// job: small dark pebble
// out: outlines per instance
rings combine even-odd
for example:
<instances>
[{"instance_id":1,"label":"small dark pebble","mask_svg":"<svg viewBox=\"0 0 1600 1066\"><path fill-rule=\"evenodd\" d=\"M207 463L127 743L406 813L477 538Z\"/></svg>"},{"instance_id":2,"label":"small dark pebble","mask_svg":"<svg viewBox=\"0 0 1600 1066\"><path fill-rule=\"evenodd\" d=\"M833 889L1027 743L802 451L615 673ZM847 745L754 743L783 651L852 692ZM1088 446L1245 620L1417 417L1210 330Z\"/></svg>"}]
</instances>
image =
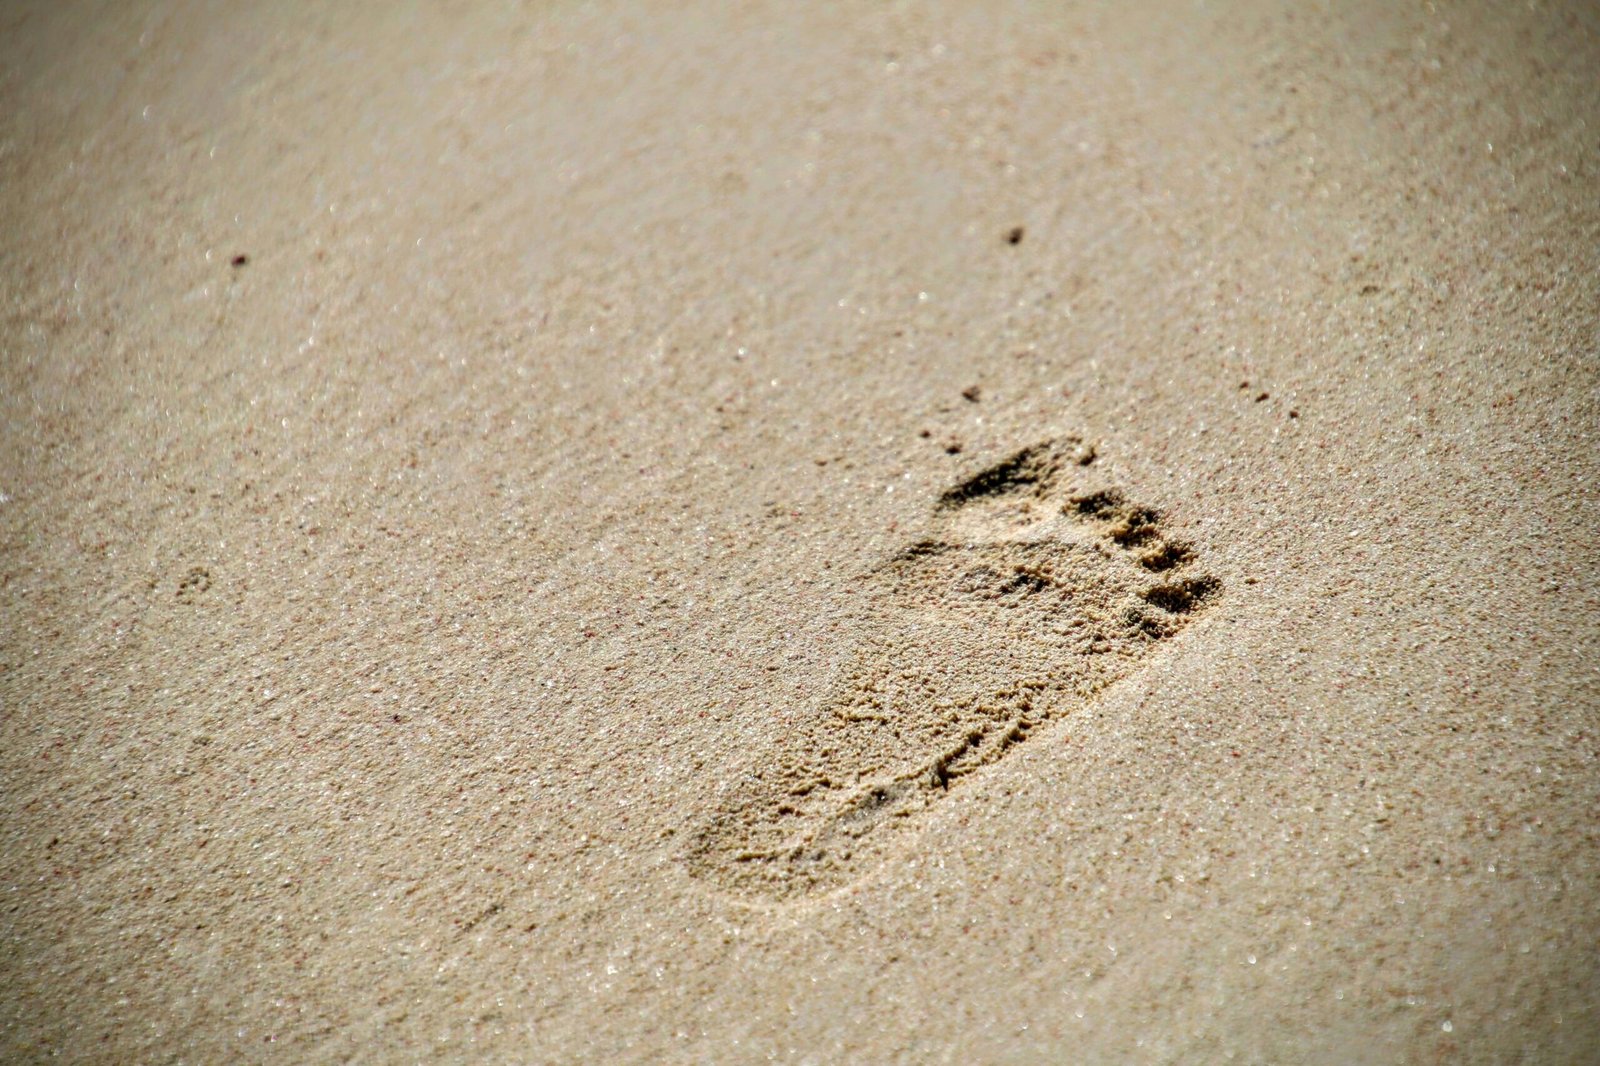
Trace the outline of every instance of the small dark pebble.
<instances>
[{"instance_id":1,"label":"small dark pebble","mask_svg":"<svg viewBox=\"0 0 1600 1066\"><path fill-rule=\"evenodd\" d=\"M1292 419L1296 419L1299 417L1299 413L1297 409L1291 409L1288 413L1288 417Z\"/></svg>"},{"instance_id":2,"label":"small dark pebble","mask_svg":"<svg viewBox=\"0 0 1600 1066\"><path fill-rule=\"evenodd\" d=\"M1006 234L1006 239L1009 244L1014 245L1020 244L1024 236L1025 232L1023 226L1015 226Z\"/></svg>"},{"instance_id":3,"label":"small dark pebble","mask_svg":"<svg viewBox=\"0 0 1600 1066\"><path fill-rule=\"evenodd\" d=\"M1255 402L1261 402L1265 401L1269 398L1269 394L1264 391L1255 396Z\"/></svg>"},{"instance_id":4,"label":"small dark pebble","mask_svg":"<svg viewBox=\"0 0 1600 1066\"><path fill-rule=\"evenodd\" d=\"M946 454L953 455L960 454L963 450L963 445L960 441L952 440L946 444L944 449Z\"/></svg>"},{"instance_id":5,"label":"small dark pebble","mask_svg":"<svg viewBox=\"0 0 1600 1066\"><path fill-rule=\"evenodd\" d=\"M231 260L231 265L235 268L241 268L249 263L249 257L244 254L236 254Z\"/></svg>"},{"instance_id":6,"label":"small dark pebble","mask_svg":"<svg viewBox=\"0 0 1600 1066\"><path fill-rule=\"evenodd\" d=\"M932 435L931 430L925 428L919 431L919 437L923 439L929 439Z\"/></svg>"},{"instance_id":7,"label":"small dark pebble","mask_svg":"<svg viewBox=\"0 0 1600 1066\"><path fill-rule=\"evenodd\" d=\"M961 394L964 399L970 402L975 403L979 402L981 397L981 390L979 386L973 385L963 390Z\"/></svg>"}]
</instances>

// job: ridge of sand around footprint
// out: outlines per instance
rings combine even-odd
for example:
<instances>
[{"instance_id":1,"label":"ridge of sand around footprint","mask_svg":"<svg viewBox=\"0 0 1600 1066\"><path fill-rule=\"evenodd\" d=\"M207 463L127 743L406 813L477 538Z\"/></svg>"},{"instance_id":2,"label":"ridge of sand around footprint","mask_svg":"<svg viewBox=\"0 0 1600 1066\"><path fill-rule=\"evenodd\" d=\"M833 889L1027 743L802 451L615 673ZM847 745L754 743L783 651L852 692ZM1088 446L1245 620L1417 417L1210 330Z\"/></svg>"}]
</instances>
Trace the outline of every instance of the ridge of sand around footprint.
<instances>
[{"instance_id":1,"label":"ridge of sand around footprint","mask_svg":"<svg viewBox=\"0 0 1600 1066\"><path fill-rule=\"evenodd\" d=\"M1093 476L1094 449L1067 435L1025 448L955 485L936 502L932 531L866 574L873 591L871 633L831 689L792 735L757 757L746 775L729 789L691 840L686 862L693 874L736 895L788 899L839 888L869 874L952 788L1131 672L1215 599L1222 585L1198 566L1192 546L1165 533L1161 514Z\"/></svg>"}]
</instances>

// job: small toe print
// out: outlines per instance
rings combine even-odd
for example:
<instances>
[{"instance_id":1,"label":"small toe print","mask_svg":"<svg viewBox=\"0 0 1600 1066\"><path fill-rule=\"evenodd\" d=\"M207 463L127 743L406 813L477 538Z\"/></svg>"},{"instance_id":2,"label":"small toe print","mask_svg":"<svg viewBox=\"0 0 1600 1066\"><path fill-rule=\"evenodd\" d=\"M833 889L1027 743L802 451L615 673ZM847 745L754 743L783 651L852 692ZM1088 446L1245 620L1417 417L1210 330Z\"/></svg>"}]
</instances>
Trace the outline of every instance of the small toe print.
<instances>
[{"instance_id":1,"label":"small toe print","mask_svg":"<svg viewBox=\"0 0 1600 1066\"><path fill-rule=\"evenodd\" d=\"M176 597L181 603L196 603L211 587L211 576L207 568L195 566L189 569L177 586Z\"/></svg>"}]
</instances>

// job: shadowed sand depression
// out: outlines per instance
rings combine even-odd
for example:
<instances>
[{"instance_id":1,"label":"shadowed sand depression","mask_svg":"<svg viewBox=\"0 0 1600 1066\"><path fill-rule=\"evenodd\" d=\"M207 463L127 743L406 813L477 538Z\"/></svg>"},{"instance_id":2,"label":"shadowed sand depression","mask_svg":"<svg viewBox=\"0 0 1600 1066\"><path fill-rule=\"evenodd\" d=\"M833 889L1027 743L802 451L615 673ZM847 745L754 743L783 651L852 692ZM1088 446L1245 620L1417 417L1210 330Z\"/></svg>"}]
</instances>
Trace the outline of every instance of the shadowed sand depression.
<instances>
[{"instance_id":1,"label":"shadowed sand depression","mask_svg":"<svg viewBox=\"0 0 1600 1066\"><path fill-rule=\"evenodd\" d=\"M1203 611L1222 587L1197 561L1190 546L1164 531L1161 514L1095 478L1093 446L1065 436L1024 449L948 489L936 503L931 532L871 571L865 578L873 590L869 636L822 701L732 788L693 839L687 861L693 873L727 889L757 896L791 898L849 883L869 873L950 789L1139 667L1146 657Z\"/></svg>"}]
</instances>

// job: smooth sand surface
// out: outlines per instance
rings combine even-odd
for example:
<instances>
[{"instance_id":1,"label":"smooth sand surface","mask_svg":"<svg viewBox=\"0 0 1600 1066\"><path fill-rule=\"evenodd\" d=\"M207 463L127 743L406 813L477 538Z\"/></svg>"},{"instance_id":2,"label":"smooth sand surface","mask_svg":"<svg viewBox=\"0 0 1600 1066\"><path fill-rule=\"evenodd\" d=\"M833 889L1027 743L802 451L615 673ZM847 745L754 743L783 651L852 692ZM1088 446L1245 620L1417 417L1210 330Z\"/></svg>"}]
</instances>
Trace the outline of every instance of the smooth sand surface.
<instances>
[{"instance_id":1,"label":"smooth sand surface","mask_svg":"<svg viewBox=\"0 0 1600 1066\"><path fill-rule=\"evenodd\" d=\"M1593 1062L1600 1058L1600 352L1600 20L1589 3L764 4L309 5L6 4L0 34L0 1059L93 1061Z\"/></svg>"}]
</instances>

